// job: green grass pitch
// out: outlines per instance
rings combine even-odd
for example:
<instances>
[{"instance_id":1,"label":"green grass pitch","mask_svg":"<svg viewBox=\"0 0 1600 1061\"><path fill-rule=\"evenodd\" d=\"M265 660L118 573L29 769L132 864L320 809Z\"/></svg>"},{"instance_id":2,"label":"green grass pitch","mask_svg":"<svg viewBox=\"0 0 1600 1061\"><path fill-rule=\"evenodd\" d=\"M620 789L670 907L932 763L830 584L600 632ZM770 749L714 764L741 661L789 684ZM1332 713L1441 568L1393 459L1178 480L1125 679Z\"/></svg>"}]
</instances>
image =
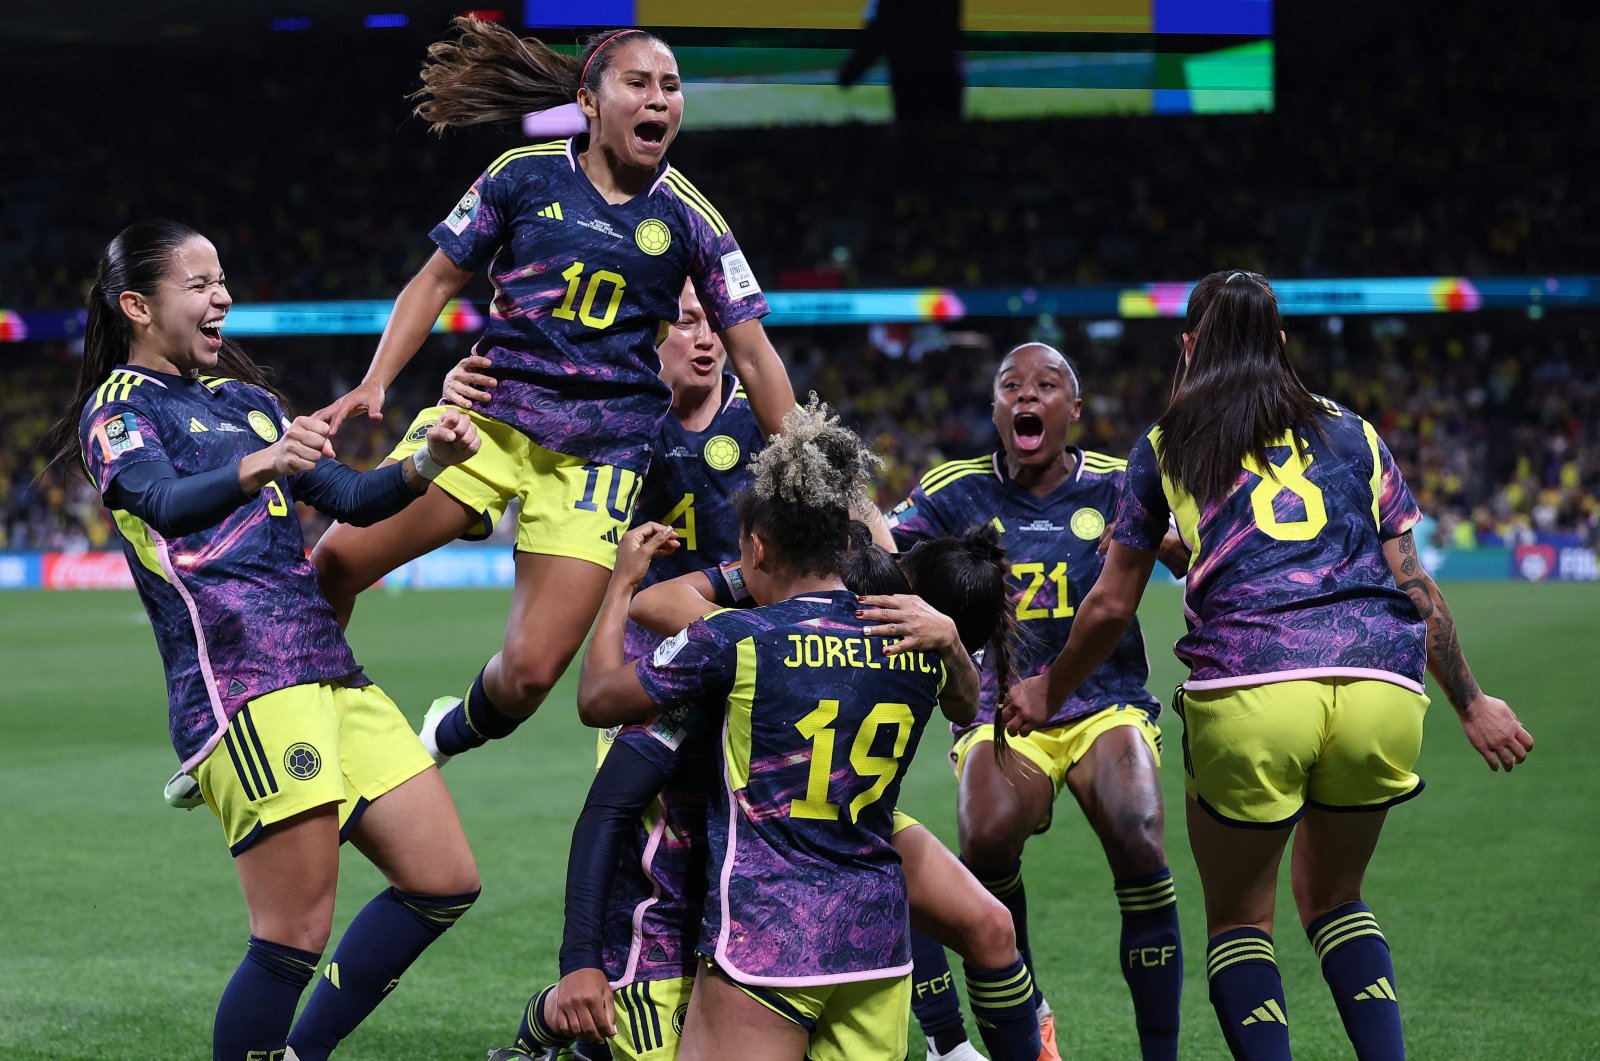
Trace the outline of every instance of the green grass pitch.
<instances>
[{"instance_id":1,"label":"green grass pitch","mask_svg":"<svg viewBox=\"0 0 1600 1061\"><path fill-rule=\"evenodd\" d=\"M244 906L217 825L206 811L173 812L158 795L172 767L159 662L141 609L131 593L0 594L0 896L0 1058L195 1058L207 1056L213 1007L248 935ZM1368 882L1368 897L1394 947L1411 1055L1421 1059L1600 1058L1595 947L1600 938L1600 781L1589 692L1600 687L1600 590L1586 585L1447 584L1470 658L1486 687L1512 702L1539 742L1531 762L1511 776L1491 774L1467 745L1448 705L1436 691L1420 767L1429 791L1394 813ZM475 1059L509 1039L528 994L554 977L566 846L592 768L594 738L575 721L570 682L512 739L455 761L446 772L480 863L486 890L475 910L433 948L338 1056L359 1059ZM1064 1056L1089 1059L1137 1057L1129 999L1116 967L1118 919L1109 874L1094 838L1069 802L1024 858L1039 978L1057 1011ZM489 591L365 597L351 634L359 659L415 720L431 697L461 689L501 637L507 596ZM1183 1056L1226 1057L1205 993L1201 896L1183 831L1177 723L1167 715L1168 852L1178 883L1186 957ZM1284 878L1277 934L1298 1058L1346 1059L1351 1053L1295 917ZM953 788L940 735L930 735L906 782L901 804L953 844ZM1143 612L1158 694L1181 676L1168 648L1181 623L1175 590L1153 590ZM335 934L382 884L378 874L347 847Z\"/></svg>"}]
</instances>

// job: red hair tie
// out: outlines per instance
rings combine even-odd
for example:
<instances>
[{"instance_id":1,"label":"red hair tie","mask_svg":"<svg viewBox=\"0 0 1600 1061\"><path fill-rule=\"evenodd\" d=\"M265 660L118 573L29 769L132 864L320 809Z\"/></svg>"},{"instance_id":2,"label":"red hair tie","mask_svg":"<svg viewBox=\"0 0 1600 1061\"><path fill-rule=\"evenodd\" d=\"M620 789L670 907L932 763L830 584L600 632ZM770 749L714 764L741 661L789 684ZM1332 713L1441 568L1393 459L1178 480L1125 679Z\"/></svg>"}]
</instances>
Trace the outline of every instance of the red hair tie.
<instances>
[{"instance_id":1,"label":"red hair tie","mask_svg":"<svg viewBox=\"0 0 1600 1061\"><path fill-rule=\"evenodd\" d=\"M580 89L584 86L587 76L587 71L594 60L604 48L619 37L630 32L638 32L637 28L628 28L616 32L604 40L592 51L590 56L585 62L580 77Z\"/></svg>"}]
</instances>

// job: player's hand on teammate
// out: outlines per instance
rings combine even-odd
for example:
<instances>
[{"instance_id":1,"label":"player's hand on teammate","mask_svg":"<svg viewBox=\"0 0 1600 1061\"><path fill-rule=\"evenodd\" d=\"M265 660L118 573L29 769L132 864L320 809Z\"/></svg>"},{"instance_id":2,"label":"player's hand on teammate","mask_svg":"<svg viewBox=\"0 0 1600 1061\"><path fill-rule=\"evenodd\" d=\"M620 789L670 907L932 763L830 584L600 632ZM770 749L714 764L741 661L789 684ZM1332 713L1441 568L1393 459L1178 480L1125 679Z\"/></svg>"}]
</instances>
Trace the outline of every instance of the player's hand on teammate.
<instances>
[{"instance_id":1,"label":"player's hand on teammate","mask_svg":"<svg viewBox=\"0 0 1600 1061\"><path fill-rule=\"evenodd\" d=\"M613 570L613 578L636 588L645 576L652 560L657 557L668 555L678 549L681 543L675 531L670 527L658 523L648 522L631 529L619 542L616 564Z\"/></svg>"},{"instance_id":2,"label":"player's hand on teammate","mask_svg":"<svg viewBox=\"0 0 1600 1061\"><path fill-rule=\"evenodd\" d=\"M1052 712L1047 701L1048 675L1042 674L1022 680L1011 687L1000 710L1000 714L1009 735L1016 736L1025 736L1048 722Z\"/></svg>"},{"instance_id":3,"label":"player's hand on teammate","mask_svg":"<svg viewBox=\"0 0 1600 1061\"><path fill-rule=\"evenodd\" d=\"M1534 740L1506 702L1498 698L1482 693L1458 716L1469 741L1493 770L1511 771L1515 765L1522 764L1534 746Z\"/></svg>"},{"instance_id":4,"label":"player's hand on teammate","mask_svg":"<svg viewBox=\"0 0 1600 1061\"><path fill-rule=\"evenodd\" d=\"M886 656L914 650L944 651L960 644L959 637L954 621L913 594L862 596L856 616L880 624L868 627L863 631L869 636L878 636L898 639L884 649Z\"/></svg>"},{"instance_id":5,"label":"player's hand on teammate","mask_svg":"<svg viewBox=\"0 0 1600 1061\"><path fill-rule=\"evenodd\" d=\"M476 354L471 354L454 365L445 378L440 403L454 405L464 408L472 408L475 404L488 402L498 381L485 373L492 365L490 359Z\"/></svg>"},{"instance_id":6,"label":"player's hand on teammate","mask_svg":"<svg viewBox=\"0 0 1600 1061\"><path fill-rule=\"evenodd\" d=\"M586 968L576 970L563 977L546 1001L545 1019L560 1033L593 1042L601 1042L616 1035L613 995L604 973L600 969Z\"/></svg>"},{"instance_id":7,"label":"player's hand on teammate","mask_svg":"<svg viewBox=\"0 0 1600 1061\"><path fill-rule=\"evenodd\" d=\"M447 467L464 462L477 452L480 446L480 440L476 427L465 412L455 409L446 409L429 429L426 437L429 456L439 465Z\"/></svg>"},{"instance_id":8,"label":"player's hand on teammate","mask_svg":"<svg viewBox=\"0 0 1600 1061\"><path fill-rule=\"evenodd\" d=\"M267 450L274 473L272 478L309 471L324 457L334 457L334 450L330 440L333 430L324 413L318 413L297 417L283 432L280 438Z\"/></svg>"},{"instance_id":9,"label":"player's hand on teammate","mask_svg":"<svg viewBox=\"0 0 1600 1061\"><path fill-rule=\"evenodd\" d=\"M330 424L330 434L336 433L346 418L357 411L364 411L370 421L382 421L385 396L385 388L375 380L367 379L323 410Z\"/></svg>"}]
</instances>

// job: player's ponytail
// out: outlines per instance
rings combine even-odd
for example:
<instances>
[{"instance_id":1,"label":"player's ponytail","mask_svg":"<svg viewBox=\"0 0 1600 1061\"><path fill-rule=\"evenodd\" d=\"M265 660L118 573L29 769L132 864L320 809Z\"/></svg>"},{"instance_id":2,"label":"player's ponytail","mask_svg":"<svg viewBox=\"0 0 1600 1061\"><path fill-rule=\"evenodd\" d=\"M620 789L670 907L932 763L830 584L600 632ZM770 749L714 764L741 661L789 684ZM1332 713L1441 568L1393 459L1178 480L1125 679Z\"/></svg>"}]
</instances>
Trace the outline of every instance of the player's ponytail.
<instances>
[{"instance_id":1,"label":"player's ponytail","mask_svg":"<svg viewBox=\"0 0 1600 1061\"><path fill-rule=\"evenodd\" d=\"M596 92L610 64L615 42L642 38L659 41L653 34L635 28L611 31L591 36L575 56L558 52L536 38L522 38L499 24L484 22L469 14L453 20L460 36L430 45L421 72L422 86L410 97L417 100L413 113L429 123L431 132L440 133L450 127L521 120L525 114L573 103L581 86Z\"/></svg>"},{"instance_id":2,"label":"player's ponytail","mask_svg":"<svg viewBox=\"0 0 1600 1061\"><path fill-rule=\"evenodd\" d=\"M750 462L752 483L736 502L742 530L758 530L778 554L779 562L798 574L840 574L844 565L852 511L863 511L872 504L868 491L881 460L813 394L806 408L791 410L784 419L784 433L773 437Z\"/></svg>"},{"instance_id":3,"label":"player's ponytail","mask_svg":"<svg viewBox=\"0 0 1600 1061\"><path fill-rule=\"evenodd\" d=\"M982 670L993 676L997 705L1002 702L1013 681L1013 648L1022 631L1016 619L1012 592L1006 580L1006 555L998 530L991 522L975 527L959 537L943 537L924 541L902 556L901 564L919 597L955 621L963 646L975 656L982 651ZM1005 731L997 710L994 726L995 757L1003 761L1008 753Z\"/></svg>"},{"instance_id":4,"label":"player's ponytail","mask_svg":"<svg viewBox=\"0 0 1600 1061\"><path fill-rule=\"evenodd\" d=\"M1255 273L1236 270L1210 273L1196 285L1189 299L1185 330L1191 343L1186 357L1181 357L1168 406L1158 423L1162 433L1159 462L1163 474L1193 496L1202 507L1225 498L1243 473L1243 461L1250 458L1269 468L1267 446L1291 430L1298 450L1302 429L1324 435L1323 419L1329 412L1301 381L1288 358L1277 299L1267 279Z\"/></svg>"},{"instance_id":5,"label":"player's ponytail","mask_svg":"<svg viewBox=\"0 0 1600 1061\"><path fill-rule=\"evenodd\" d=\"M88 399L117 366L128 363L133 335L131 323L119 304L121 293L131 291L152 299L170 268L175 251L185 242L201 235L189 226L167 219L155 219L131 224L108 243L99 260L87 300L83 355L73 396L44 438L43 449L51 455L45 470L64 460L84 474L79 431L80 416ZM282 399L267 373L230 341L225 338L214 375L237 379L260 387Z\"/></svg>"}]
</instances>

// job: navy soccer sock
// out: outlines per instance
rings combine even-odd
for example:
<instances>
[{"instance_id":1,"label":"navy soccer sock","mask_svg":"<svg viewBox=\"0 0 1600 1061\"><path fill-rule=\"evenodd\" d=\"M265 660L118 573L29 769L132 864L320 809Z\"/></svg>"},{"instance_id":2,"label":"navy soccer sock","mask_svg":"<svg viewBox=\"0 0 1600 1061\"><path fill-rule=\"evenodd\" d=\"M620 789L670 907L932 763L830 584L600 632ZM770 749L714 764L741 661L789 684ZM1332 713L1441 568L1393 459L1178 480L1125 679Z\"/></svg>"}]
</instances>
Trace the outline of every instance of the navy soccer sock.
<instances>
[{"instance_id":1,"label":"navy soccer sock","mask_svg":"<svg viewBox=\"0 0 1600 1061\"><path fill-rule=\"evenodd\" d=\"M1391 954L1374 916L1366 905L1359 901L1344 904L1316 919L1306 930L1359 1061L1393 1061L1406 1057Z\"/></svg>"},{"instance_id":2,"label":"navy soccer sock","mask_svg":"<svg viewBox=\"0 0 1600 1061\"><path fill-rule=\"evenodd\" d=\"M1207 972L1210 988L1210 999L1233 1057L1245 1061L1290 1061L1286 1003L1270 935L1250 926L1226 931L1210 940L1207 955Z\"/></svg>"},{"instance_id":3,"label":"navy soccer sock","mask_svg":"<svg viewBox=\"0 0 1600 1061\"><path fill-rule=\"evenodd\" d=\"M555 990L555 985L550 985L538 992L529 1002L524 1012L515 1043L517 1048L536 1056L552 1048L558 1048L574 1042L573 1038L563 1035L552 1028L544 1021L543 1006L548 995Z\"/></svg>"},{"instance_id":4,"label":"navy soccer sock","mask_svg":"<svg viewBox=\"0 0 1600 1061\"><path fill-rule=\"evenodd\" d=\"M214 1061L245 1061L249 1058L273 1056L283 1050L300 996L315 972L320 955L251 936L245 957L231 978L219 1002L215 1020L213 1047Z\"/></svg>"},{"instance_id":5,"label":"navy soccer sock","mask_svg":"<svg viewBox=\"0 0 1600 1061\"><path fill-rule=\"evenodd\" d=\"M1122 915L1121 952L1123 974L1132 995L1143 1061L1173 1061L1177 1057L1180 1002L1183 978L1182 953L1174 882L1167 866L1155 873L1142 877L1117 880L1114 885Z\"/></svg>"},{"instance_id":6,"label":"navy soccer sock","mask_svg":"<svg viewBox=\"0 0 1600 1061\"><path fill-rule=\"evenodd\" d=\"M1034 983L1034 1002L1036 1007L1044 1001L1044 996L1036 981L1034 966L1028 939L1026 897L1019 858L1009 866L998 870L981 872L968 864L968 868L985 888L1003 903L1011 914L1018 950Z\"/></svg>"},{"instance_id":7,"label":"navy soccer sock","mask_svg":"<svg viewBox=\"0 0 1600 1061\"><path fill-rule=\"evenodd\" d=\"M1041 1040L1031 975L1021 956L1009 966L1001 969L976 969L964 966L969 1001L983 1041L994 1061L1036 1061L1041 1051Z\"/></svg>"},{"instance_id":8,"label":"navy soccer sock","mask_svg":"<svg viewBox=\"0 0 1600 1061\"><path fill-rule=\"evenodd\" d=\"M455 755L482 746L490 740L503 738L509 735L526 720L508 717L499 711L489 697L484 687L484 667L475 678L464 701L439 721L435 738L439 751L448 755Z\"/></svg>"},{"instance_id":9,"label":"navy soccer sock","mask_svg":"<svg viewBox=\"0 0 1600 1061\"><path fill-rule=\"evenodd\" d=\"M943 945L913 929L911 935L914 965L912 989L912 1011L925 1036L932 1042L940 1053L947 1053L968 1039L958 998Z\"/></svg>"},{"instance_id":10,"label":"navy soccer sock","mask_svg":"<svg viewBox=\"0 0 1600 1061\"><path fill-rule=\"evenodd\" d=\"M425 896L402 892L392 887L379 894L361 910L346 931L288 1039L301 1061L325 1061L334 1048L387 996L414 960L467 910L478 897L478 891L450 896Z\"/></svg>"}]
</instances>

